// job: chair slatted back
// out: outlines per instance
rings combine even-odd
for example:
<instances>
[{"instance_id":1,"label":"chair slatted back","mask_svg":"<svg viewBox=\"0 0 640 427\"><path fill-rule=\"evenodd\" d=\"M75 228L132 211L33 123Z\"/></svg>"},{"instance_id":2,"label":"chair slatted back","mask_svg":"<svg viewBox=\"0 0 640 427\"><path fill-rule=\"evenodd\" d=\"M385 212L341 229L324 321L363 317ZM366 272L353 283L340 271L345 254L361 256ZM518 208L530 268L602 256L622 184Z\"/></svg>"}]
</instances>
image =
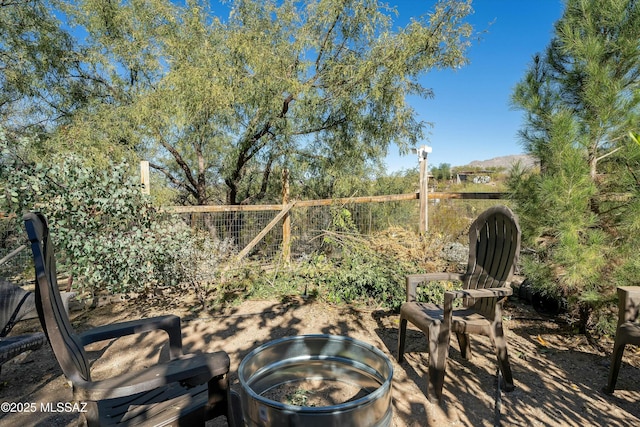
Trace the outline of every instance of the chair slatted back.
<instances>
[{"instance_id":1,"label":"chair slatted back","mask_svg":"<svg viewBox=\"0 0 640 427\"><path fill-rule=\"evenodd\" d=\"M521 237L519 224L515 215L507 206L494 206L479 215L472 225L469 232L470 250L469 259L465 276L464 289L480 289L502 287L509 281L514 273L519 254ZM496 302L489 299L484 299L483 304Z\"/></svg>"},{"instance_id":2,"label":"chair slatted back","mask_svg":"<svg viewBox=\"0 0 640 427\"><path fill-rule=\"evenodd\" d=\"M31 245L35 267L36 281L36 306L41 323L56 357L66 377L73 382L77 380L90 381L90 372L86 354L72 327L62 300L57 282L56 263L52 244L49 234L48 224L44 216L39 213L28 213L24 215L25 226Z\"/></svg>"}]
</instances>

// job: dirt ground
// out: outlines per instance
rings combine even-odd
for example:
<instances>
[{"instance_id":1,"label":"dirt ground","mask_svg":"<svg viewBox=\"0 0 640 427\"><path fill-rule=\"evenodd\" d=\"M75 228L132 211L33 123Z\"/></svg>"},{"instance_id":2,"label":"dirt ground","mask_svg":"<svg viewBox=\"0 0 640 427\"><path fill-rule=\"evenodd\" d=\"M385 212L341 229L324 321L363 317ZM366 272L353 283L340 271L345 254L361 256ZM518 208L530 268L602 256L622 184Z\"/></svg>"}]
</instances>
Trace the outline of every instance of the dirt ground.
<instances>
[{"instance_id":1,"label":"dirt ground","mask_svg":"<svg viewBox=\"0 0 640 427\"><path fill-rule=\"evenodd\" d=\"M183 347L190 352L225 350L231 357L231 384L238 391L237 369L243 357L258 345L279 337L316 333L343 335L370 343L383 351L393 362L393 423L395 427L415 426L640 426L640 351L636 348L627 348L615 393L610 396L600 392L607 379L612 341L604 338L594 346L582 335L573 334L567 325L542 314L513 298L508 302L505 324L516 390L508 393L497 393L495 357L487 338L474 337L472 347L475 357L470 362L461 358L456 340L452 339L442 404L432 404L425 398L428 354L425 339L417 329L408 329L406 362L399 366L395 360L397 340L398 314L383 310L367 310L333 305L310 299L292 298L285 301L248 301L214 315L199 318L181 308L178 300L168 303L135 302L111 304L89 311L72 313L72 324L79 330L111 322L172 312L183 317ZM0 375L0 402L37 403L36 412L0 413L0 426L61 426L78 424L78 413L41 411L41 403L73 402L71 389L47 346L6 363ZM161 332L146 335L97 344L89 348L89 357L99 359L93 365L93 378L101 378L121 371L140 368L167 356ZM13 333L40 330L36 320L17 324Z\"/></svg>"}]
</instances>

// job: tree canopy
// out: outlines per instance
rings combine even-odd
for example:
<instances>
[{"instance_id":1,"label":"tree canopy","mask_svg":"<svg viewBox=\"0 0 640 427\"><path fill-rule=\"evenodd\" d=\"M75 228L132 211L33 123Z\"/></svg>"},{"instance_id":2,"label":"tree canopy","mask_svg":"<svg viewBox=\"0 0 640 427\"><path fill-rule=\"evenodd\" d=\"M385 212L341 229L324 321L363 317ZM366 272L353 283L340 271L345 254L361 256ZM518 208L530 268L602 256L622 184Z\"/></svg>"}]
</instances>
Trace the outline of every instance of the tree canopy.
<instances>
[{"instance_id":1,"label":"tree canopy","mask_svg":"<svg viewBox=\"0 0 640 427\"><path fill-rule=\"evenodd\" d=\"M0 112L0 120L15 131L36 133L51 129L55 122L60 123L64 117L76 107L77 98L69 95L78 90L78 86L67 79L74 65L73 56L73 41L69 34L62 29L45 2L17 1L1 0L0 5Z\"/></svg>"},{"instance_id":2,"label":"tree canopy","mask_svg":"<svg viewBox=\"0 0 640 427\"><path fill-rule=\"evenodd\" d=\"M151 161L152 165L182 197L183 203L252 203L279 193L280 169L290 169L293 183L315 180L314 193L332 193L341 176L362 175L383 158L392 142L405 152L422 137L425 123L419 122L406 97L433 95L420 79L432 69L460 67L466 63L465 53L473 30L463 19L471 12L470 1L443 0L434 4L430 13L412 19L403 27L395 27L397 11L376 0L351 0L279 1L235 0L218 7L202 1L172 2L168 0L18 0L0 3L2 90L0 109L6 129L17 129L17 117L29 117L32 124L46 120L46 148L87 153L89 157L121 157L126 151ZM14 19L24 24L10 27Z\"/></svg>"}]
</instances>

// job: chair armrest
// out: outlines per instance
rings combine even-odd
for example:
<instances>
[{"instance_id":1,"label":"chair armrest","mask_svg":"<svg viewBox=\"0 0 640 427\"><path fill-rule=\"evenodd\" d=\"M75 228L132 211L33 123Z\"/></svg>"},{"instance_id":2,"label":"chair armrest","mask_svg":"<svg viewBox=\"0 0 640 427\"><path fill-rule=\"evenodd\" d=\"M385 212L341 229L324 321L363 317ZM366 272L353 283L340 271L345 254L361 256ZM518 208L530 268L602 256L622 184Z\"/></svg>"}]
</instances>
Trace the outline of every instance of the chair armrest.
<instances>
[{"instance_id":1,"label":"chair armrest","mask_svg":"<svg viewBox=\"0 0 640 427\"><path fill-rule=\"evenodd\" d=\"M39 348L47 342L47 339L44 333L40 332L39 333L27 334L0 338L0 366L6 362L28 350L34 350Z\"/></svg>"},{"instance_id":2,"label":"chair armrest","mask_svg":"<svg viewBox=\"0 0 640 427\"><path fill-rule=\"evenodd\" d=\"M416 300L417 288L420 283L434 281L459 281L463 282L464 274L452 273L429 273L425 274L415 274L406 276L406 293L408 302L415 302Z\"/></svg>"},{"instance_id":3,"label":"chair armrest","mask_svg":"<svg viewBox=\"0 0 640 427\"><path fill-rule=\"evenodd\" d=\"M447 308L451 310L453 300L459 298L467 298L473 301L475 311L494 323L502 323L502 316L503 304L507 297L513 294L512 288L508 287L501 287L499 288L469 289L454 291L445 291L445 317ZM496 300L487 300L487 298L491 298ZM448 301L449 307L446 306ZM485 299L483 303L481 299Z\"/></svg>"},{"instance_id":4,"label":"chair armrest","mask_svg":"<svg viewBox=\"0 0 640 427\"><path fill-rule=\"evenodd\" d=\"M203 384L211 379L228 373L230 364L229 356L223 351L213 353L199 354L189 354L173 360L165 364L159 364L143 370L130 372L114 377L100 381L91 382L83 381L74 381L74 399L81 400L97 401L101 400L124 397L147 391L154 390L173 383L180 383L192 386Z\"/></svg>"},{"instance_id":5,"label":"chair armrest","mask_svg":"<svg viewBox=\"0 0 640 427\"><path fill-rule=\"evenodd\" d=\"M511 296L513 293L513 289L509 287L503 287L499 288L471 289L458 290L456 291L446 291L444 295L449 294L454 298L489 298L502 297Z\"/></svg>"},{"instance_id":6,"label":"chair armrest","mask_svg":"<svg viewBox=\"0 0 640 427\"><path fill-rule=\"evenodd\" d=\"M618 326L626 322L634 322L640 316L640 286L621 286L617 288L619 305L618 304L619 314Z\"/></svg>"},{"instance_id":7,"label":"chair armrest","mask_svg":"<svg viewBox=\"0 0 640 427\"><path fill-rule=\"evenodd\" d=\"M171 359L182 356L182 335L180 321L180 317L173 315L166 315L156 317L140 319L96 327L78 335L79 340L83 346L100 341L156 330L165 330L169 336L170 354Z\"/></svg>"}]
</instances>

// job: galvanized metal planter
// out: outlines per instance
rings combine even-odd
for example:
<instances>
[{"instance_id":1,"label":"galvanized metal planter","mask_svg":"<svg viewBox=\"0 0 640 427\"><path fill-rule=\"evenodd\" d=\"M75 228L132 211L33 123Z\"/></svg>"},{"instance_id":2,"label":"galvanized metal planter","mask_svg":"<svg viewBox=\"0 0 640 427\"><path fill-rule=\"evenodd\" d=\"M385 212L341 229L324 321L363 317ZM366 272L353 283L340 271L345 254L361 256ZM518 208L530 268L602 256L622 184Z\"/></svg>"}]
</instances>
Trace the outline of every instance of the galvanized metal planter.
<instances>
[{"instance_id":1,"label":"galvanized metal planter","mask_svg":"<svg viewBox=\"0 0 640 427\"><path fill-rule=\"evenodd\" d=\"M242 360L239 371L244 422L249 426L282 426L327 427L331 426L384 427L391 425L392 412L391 397L391 387L393 368L389 359L378 349L368 344L347 337L328 335L303 335L274 340L255 349ZM329 385L342 383L359 390L356 396L346 402L325 406L300 406L266 398L265 394L283 385L300 384L312 380L320 380Z\"/></svg>"}]
</instances>

